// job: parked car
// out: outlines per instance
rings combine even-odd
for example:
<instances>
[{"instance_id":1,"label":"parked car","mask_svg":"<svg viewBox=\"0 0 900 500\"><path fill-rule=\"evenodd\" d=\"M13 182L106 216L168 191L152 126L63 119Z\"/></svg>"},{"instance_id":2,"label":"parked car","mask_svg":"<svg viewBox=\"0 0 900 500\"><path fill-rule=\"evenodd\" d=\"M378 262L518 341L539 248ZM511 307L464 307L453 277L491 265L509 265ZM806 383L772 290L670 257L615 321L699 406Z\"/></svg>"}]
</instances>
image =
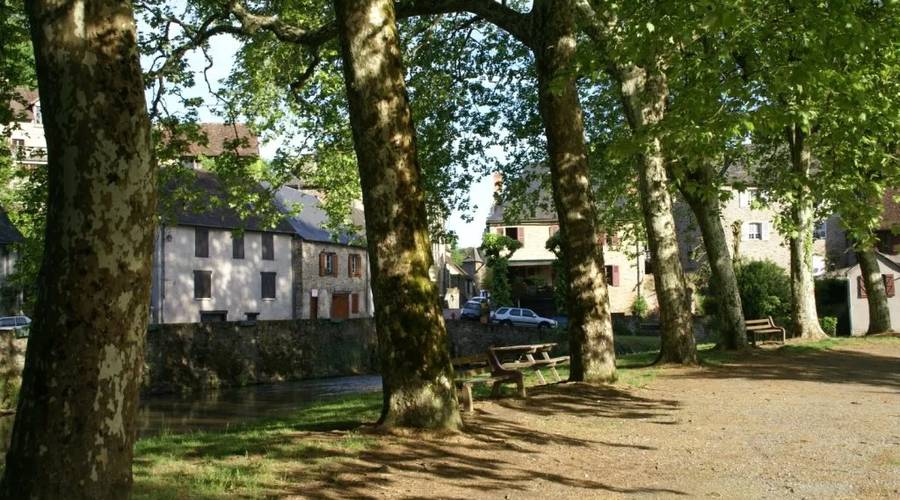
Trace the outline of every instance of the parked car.
<instances>
[{"instance_id":1,"label":"parked car","mask_svg":"<svg viewBox=\"0 0 900 500\"><path fill-rule=\"evenodd\" d=\"M16 316L0 317L0 332L14 332L17 337L27 337L30 329L31 319L23 315Z\"/></svg>"},{"instance_id":2,"label":"parked car","mask_svg":"<svg viewBox=\"0 0 900 500\"><path fill-rule=\"evenodd\" d=\"M492 321L508 325L523 326L543 328L553 328L557 327L557 322L553 319L541 317L529 309L521 308L501 307L492 314Z\"/></svg>"},{"instance_id":3,"label":"parked car","mask_svg":"<svg viewBox=\"0 0 900 500\"><path fill-rule=\"evenodd\" d=\"M474 300L470 300L463 305L460 312L460 318L463 319L476 320L480 319L481 313L481 303Z\"/></svg>"}]
</instances>

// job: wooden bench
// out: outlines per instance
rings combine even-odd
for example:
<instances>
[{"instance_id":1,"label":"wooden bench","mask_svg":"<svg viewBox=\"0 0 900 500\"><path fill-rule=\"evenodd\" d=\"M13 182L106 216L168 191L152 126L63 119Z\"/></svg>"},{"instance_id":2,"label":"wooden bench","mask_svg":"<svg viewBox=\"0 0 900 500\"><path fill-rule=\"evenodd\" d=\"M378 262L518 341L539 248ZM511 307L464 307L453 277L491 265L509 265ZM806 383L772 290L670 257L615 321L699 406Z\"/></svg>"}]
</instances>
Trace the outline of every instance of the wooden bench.
<instances>
[{"instance_id":1,"label":"wooden bench","mask_svg":"<svg viewBox=\"0 0 900 500\"><path fill-rule=\"evenodd\" d=\"M488 354L477 355L455 358L451 360L454 371L454 382L462 399L461 403L467 411L474 411L472 387L481 384L492 384L492 397L497 397L503 384L512 383L516 384L519 396L526 397L523 373L515 370L506 370L492 362Z\"/></svg>"},{"instance_id":2,"label":"wooden bench","mask_svg":"<svg viewBox=\"0 0 900 500\"><path fill-rule=\"evenodd\" d=\"M755 347L756 343L756 339L758 335L780 335L782 344L786 342L786 330L782 327L776 326L771 316L768 317L763 319L754 319L745 321L747 332L751 338L751 342Z\"/></svg>"}]
</instances>

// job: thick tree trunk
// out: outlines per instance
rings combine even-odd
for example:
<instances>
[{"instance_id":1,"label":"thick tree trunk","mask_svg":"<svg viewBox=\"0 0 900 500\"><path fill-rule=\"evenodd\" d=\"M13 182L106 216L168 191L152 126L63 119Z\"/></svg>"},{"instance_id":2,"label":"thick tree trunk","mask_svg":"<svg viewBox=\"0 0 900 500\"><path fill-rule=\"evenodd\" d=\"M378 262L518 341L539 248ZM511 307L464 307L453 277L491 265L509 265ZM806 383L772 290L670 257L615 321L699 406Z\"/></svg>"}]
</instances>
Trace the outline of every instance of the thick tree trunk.
<instances>
[{"instance_id":1,"label":"thick tree trunk","mask_svg":"<svg viewBox=\"0 0 900 500\"><path fill-rule=\"evenodd\" d=\"M720 340L720 346L726 349L743 349L748 345L746 328L737 280L734 270L734 263L730 255L724 229L721 222L721 212L718 198L713 194L682 189L681 192L698 222L711 271L711 286L718 308ZM708 166L700 166L705 172L699 172L695 180L704 186L713 185Z\"/></svg>"},{"instance_id":2,"label":"thick tree trunk","mask_svg":"<svg viewBox=\"0 0 900 500\"><path fill-rule=\"evenodd\" d=\"M568 266L567 273L570 278L567 305L570 322L569 327L571 360L570 381L605 382L615 380L616 372L612 328L601 238L590 186L588 161L584 135L582 112L575 85L573 62L576 50L574 6L570 0L540 0L534 3L533 17L534 51L536 59L539 88L539 104L548 144L553 194L561 232L561 248Z\"/></svg>"},{"instance_id":3,"label":"thick tree trunk","mask_svg":"<svg viewBox=\"0 0 900 500\"><path fill-rule=\"evenodd\" d=\"M812 272L812 255L813 218L814 213L812 196L807 181L810 172L811 156L804 132L798 127L793 127L788 133L791 158L791 165L798 187L789 211L794 230L789 240L791 281L793 334L804 339L819 339L827 337L819 323L815 299L814 278Z\"/></svg>"},{"instance_id":4,"label":"thick tree trunk","mask_svg":"<svg viewBox=\"0 0 900 500\"><path fill-rule=\"evenodd\" d=\"M867 335L883 333L891 330L891 321L886 292L884 283L876 255L874 250L857 250L856 254L859 261L862 276L864 281L869 309L869 324Z\"/></svg>"},{"instance_id":5,"label":"thick tree trunk","mask_svg":"<svg viewBox=\"0 0 900 500\"><path fill-rule=\"evenodd\" d=\"M17 415L0 490L0 498L127 498L132 481L131 468L138 396L149 307L150 271L156 204L156 177L151 155L149 121L147 117L131 5L127 2L97 0L90 3L46 0L28 2L49 158L49 191L45 253L39 280L38 301L28 349Z\"/></svg>"},{"instance_id":6,"label":"thick tree trunk","mask_svg":"<svg viewBox=\"0 0 900 500\"><path fill-rule=\"evenodd\" d=\"M686 284L680 259L668 182L660 140L647 131L648 126L658 123L663 118L668 90L664 75L658 72L650 73L636 66L630 65L614 71L619 80L621 98L630 127L642 145L637 160L641 206L648 237L648 244L654 268L654 275L660 311L661 333L661 348L657 362L670 363L694 364L698 361Z\"/></svg>"},{"instance_id":7,"label":"thick tree trunk","mask_svg":"<svg viewBox=\"0 0 900 500\"><path fill-rule=\"evenodd\" d=\"M454 387L445 327L435 287L428 274L432 261L420 167L416 160L415 135L407 98L392 0L336 0L335 4L354 142L359 168L366 214L366 230L371 261L376 323L384 389L384 405L380 422L383 427L458 428L461 422Z\"/></svg>"}]
</instances>

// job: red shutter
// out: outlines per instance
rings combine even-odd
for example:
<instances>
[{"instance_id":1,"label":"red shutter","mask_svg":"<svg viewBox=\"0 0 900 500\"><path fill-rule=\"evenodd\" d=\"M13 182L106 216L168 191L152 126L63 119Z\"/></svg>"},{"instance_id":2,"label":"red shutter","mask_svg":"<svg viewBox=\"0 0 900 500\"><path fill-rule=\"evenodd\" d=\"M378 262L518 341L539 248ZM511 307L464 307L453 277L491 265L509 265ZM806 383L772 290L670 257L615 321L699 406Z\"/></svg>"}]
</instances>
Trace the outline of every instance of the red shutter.
<instances>
[{"instance_id":1,"label":"red shutter","mask_svg":"<svg viewBox=\"0 0 900 500\"><path fill-rule=\"evenodd\" d=\"M858 290L858 298L867 298L867 294L864 281L863 276L858 276L857 280Z\"/></svg>"},{"instance_id":2,"label":"red shutter","mask_svg":"<svg viewBox=\"0 0 900 500\"><path fill-rule=\"evenodd\" d=\"M359 294L354 292L351 296L351 312L355 314L359 314Z\"/></svg>"},{"instance_id":3,"label":"red shutter","mask_svg":"<svg viewBox=\"0 0 900 500\"><path fill-rule=\"evenodd\" d=\"M516 228L517 240L520 242L524 244L525 238L525 228L523 227L518 227Z\"/></svg>"},{"instance_id":4,"label":"red shutter","mask_svg":"<svg viewBox=\"0 0 900 500\"><path fill-rule=\"evenodd\" d=\"M339 260L336 253L332 253L334 267L332 275L336 277L339 276Z\"/></svg>"},{"instance_id":5,"label":"red shutter","mask_svg":"<svg viewBox=\"0 0 900 500\"><path fill-rule=\"evenodd\" d=\"M326 256L324 253L320 253L319 260L319 275L320 277L325 275L326 260Z\"/></svg>"},{"instance_id":6,"label":"red shutter","mask_svg":"<svg viewBox=\"0 0 900 500\"><path fill-rule=\"evenodd\" d=\"M895 289L894 276L893 274L887 274L882 275L884 282L885 290L887 298L894 297L895 293Z\"/></svg>"},{"instance_id":7,"label":"red shutter","mask_svg":"<svg viewBox=\"0 0 900 500\"><path fill-rule=\"evenodd\" d=\"M619 266L613 264L612 269L612 286L618 287L620 283L620 275Z\"/></svg>"}]
</instances>

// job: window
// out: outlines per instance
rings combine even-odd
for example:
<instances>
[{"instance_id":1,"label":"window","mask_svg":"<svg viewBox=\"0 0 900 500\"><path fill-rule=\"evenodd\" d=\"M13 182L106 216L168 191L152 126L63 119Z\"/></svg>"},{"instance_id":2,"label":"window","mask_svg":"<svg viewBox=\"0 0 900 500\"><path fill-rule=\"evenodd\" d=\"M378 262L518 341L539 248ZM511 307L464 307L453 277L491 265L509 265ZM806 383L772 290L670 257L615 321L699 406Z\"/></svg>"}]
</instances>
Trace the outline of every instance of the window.
<instances>
[{"instance_id":1,"label":"window","mask_svg":"<svg viewBox=\"0 0 900 500\"><path fill-rule=\"evenodd\" d=\"M535 313L532 311L527 309L523 309L522 312L522 316L525 317L533 318L536 317Z\"/></svg>"},{"instance_id":2,"label":"window","mask_svg":"<svg viewBox=\"0 0 900 500\"><path fill-rule=\"evenodd\" d=\"M521 315L521 310L519 309L511 309L510 314L511 316L520 317Z\"/></svg>"},{"instance_id":3,"label":"window","mask_svg":"<svg viewBox=\"0 0 900 500\"><path fill-rule=\"evenodd\" d=\"M194 299L207 299L211 298L211 271L200 271L196 270L193 272L194 278Z\"/></svg>"},{"instance_id":4,"label":"window","mask_svg":"<svg viewBox=\"0 0 900 500\"><path fill-rule=\"evenodd\" d=\"M200 319L201 323L219 322L223 322L227 321L227 311L217 310L219 311L201 311L200 315Z\"/></svg>"},{"instance_id":5,"label":"window","mask_svg":"<svg viewBox=\"0 0 900 500\"><path fill-rule=\"evenodd\" d=\"M261 272L261 299L276 299L276 272Z\"/></svg>"},{"instance_id":6,"label":"window","mask_svg":"<svg viewBox=\"0 0 900 500\"><path fill-rule=\"evenodd\" d=\"M233 259L245 259L244 243L244 239L243 235L239 235L232 233L232 253Z\"/></svg>"},{"instance_id":7,"label":"window","mask_svg":"<svg viewBox=\"0 0 900 500\"><path fill-rule=\"evenodd\" d=\"M510 238L514 239L518 239L518 228L516 227L509 227L505 228L505 235Z\"/></svg>"},{"instance_id":8,"label":"window","mask_svg":"<svg viewBox=\"0 0 900 500\"><path fill-rule=\"evenodd\" d=\"M350 254L348 258L348 277L361 277L361 256L358 254Z\"/></svg>"},{"instance_id":9,"label":"window","mask_svg":"<svg viewBox=\"0 0 900 500\"><path fill-rule=\"evenodd\" d=\"M41 124L43 123L42 116L42 112L41 107L39 103L36 103L33 108L34 122L34 123Z\"/></svg>"},{"instance_id":10,"label":"window","mask_svg":"<svg viewBox=\"0 0 900 500\"><path fill-rule=\"evenodd\" d=\"M319 269L319 276L338 276L338 267L337 254L324 252L320 254Z\"/></svg>"},{"instance_id":11,"label":"window","mask_svg":"<svg viewBox=\"0 0 900 500\"><path fill-rule=\"evenodd\" d=\"M202 258L209 258L209 232L207 228L196 227L195 230L195 257Z\"/></svg>"},{"instance_id":12,"label":"window","mask_svg":"<svg viewBox=\"0 0 900 500\"><path fill-rule=\"evenodd\" d=\"M816 240L822 240L826 239L827 232L827 228L826 221L819 221L814 224L813 239Z\"/></svg>"},{"instance_id":13,"label":"window","mask_svg":"<svg viewBox=\"0 0 900 500\"><path fill-rule=\"evenodd\" d=\"M606 281L608 286L619 286L619 266L611 265L605 265L605 273Z\"/></svg>"},{"instance_id":14,"label":"window","mask_svg":"<svg viewBox=\"0 0 900 500\"><path fill-rule=\"evenodd\" d=\"M755 194L755 189L746 189L748 190L738 191L738 204L740 208L750 208Z\"/></svg>"},{"instance_id":15,"label":"window","mask_svg":"<svg viewBox=\"0 0 900 500\"><path fill-rule=\"evenodd\" d=\"M12 150L13 156L17 158L17 159L21 159L25 157L25 145L23 139L12 139Z\"/></svg>"},{"instance_id":16,"label":"window","mask_svg":"<svg viewBox=\"0 0 900 500\"><path fill-rule=\"evenodd\" d=\"M360 313L359 312L359 295L358 293L354 293L352 294L351 295L351 313L356 314Z\"/></svg>"},{"instance_id":17,"label":"window","mask_svg":"<svg viewBox=\"0 0 900 500\"><path fill-rule=\"evenodd\" d=\"M262 233L262 260L274 260L274 238L272 233Z\"/></svg>"},{"instance_id":18,"label":"window","mask_svg":"<svg viewBox=\"0 0 900 500\"><path fill-rule=\"evenodd\" d=\"M753 222L746 225L746 240L763 240L763 223Z\"/></svg>"},{"instance_id":19,"label":"window","mask_svg":"<svg viewBox=\"0 0 900 500\"><path fill-rule=\"evenodd\" d=\"M892 274L882 274L882 278L884 285L886 297L890 298L895 296L895 286L894 275ZM864 276L857 276L858 298L867 298L867 291L865 285Z\"/></svg>"},{"instance_id":20,"label":"window","mask_svg":"<svg viewBox=\"0 0 900 500\"><path fill-rule=\"evenodd\" d=\"M509 311L509 308L501 308L496 311L496 314L500 315L505 314Z\"/></svg>"}]
</instances>

